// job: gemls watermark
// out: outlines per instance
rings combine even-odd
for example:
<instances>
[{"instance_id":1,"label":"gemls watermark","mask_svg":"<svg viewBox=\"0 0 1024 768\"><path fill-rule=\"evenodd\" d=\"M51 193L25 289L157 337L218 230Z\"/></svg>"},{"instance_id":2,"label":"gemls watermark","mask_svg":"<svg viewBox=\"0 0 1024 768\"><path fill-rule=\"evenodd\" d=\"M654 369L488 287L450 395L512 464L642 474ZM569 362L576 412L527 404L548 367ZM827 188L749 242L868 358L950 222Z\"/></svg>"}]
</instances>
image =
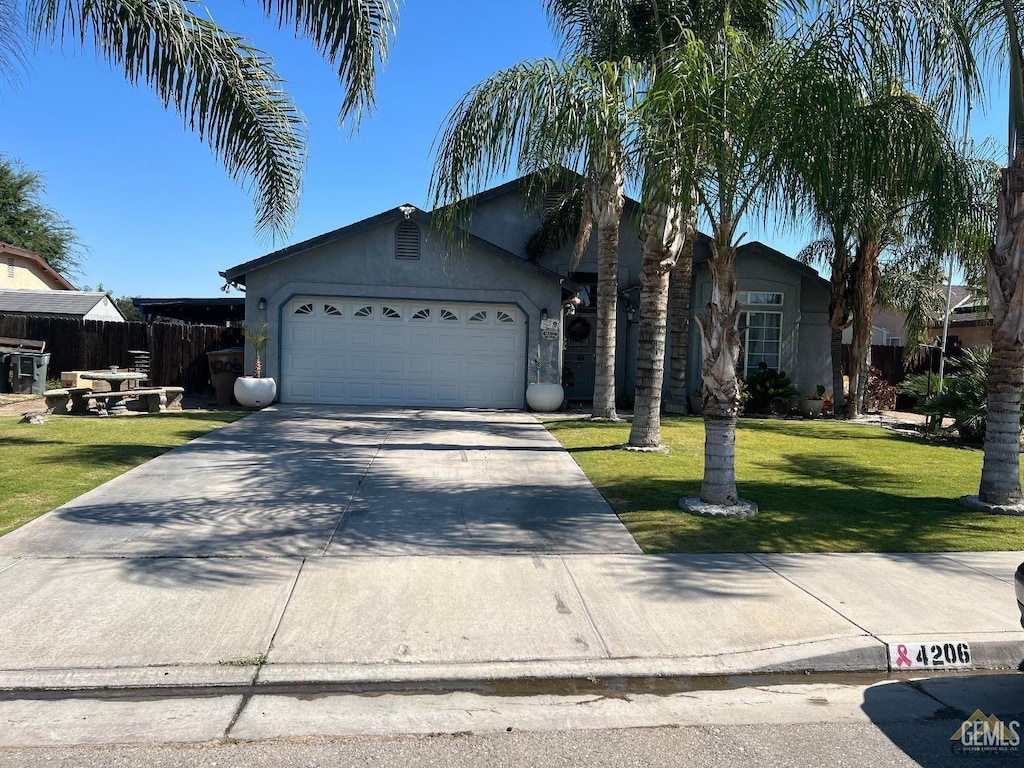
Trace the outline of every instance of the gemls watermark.
<instances>
[{"instance_id":1,"label":"gemls watermark","mask_svg":"<svg viewBox=\"0 0 1024 768\"><path fill-rule=\"evenodd\" d=\"M987 716L977 709L958 729L951 737L951 750L953 754L965 756L1014 756L1018 754L1021 741L1019 720L1001 721L993 715Z\"/></svg>"}]
</instances>

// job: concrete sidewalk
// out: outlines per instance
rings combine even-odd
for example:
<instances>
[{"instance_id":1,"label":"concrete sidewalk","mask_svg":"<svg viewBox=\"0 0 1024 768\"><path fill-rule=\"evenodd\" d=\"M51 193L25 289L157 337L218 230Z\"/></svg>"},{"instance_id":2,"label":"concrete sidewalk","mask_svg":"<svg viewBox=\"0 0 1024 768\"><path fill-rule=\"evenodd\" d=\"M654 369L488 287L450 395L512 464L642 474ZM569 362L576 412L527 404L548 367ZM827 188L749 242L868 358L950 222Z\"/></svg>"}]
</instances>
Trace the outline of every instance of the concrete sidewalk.
<instances>
[{"instance_id":1,"label":"concrete sidewalk","mask_svg":"<svg viewBox=\"0 0 1024 768\"><path fill-rule=\"evenodd\" d=\"M1018 622L1012 580L1021 552L932 554L720 555L644 556L572 460L534 419L522 413L327 411L283 408L262 412L152 461L0 539L0 689L49 691L76 688L266 686L268 690L327 683L363 690L426 684L455 689L494 680L731 675L768 672L888 671L888 644L970 643L973 669L1015 669L1024 658L1024 632Z\"/></svg>"},{"instance_id":2,"label":"concrete sidewalk","mask_svg":"<svg viewBox=\"0 0 1024 768\"><path fill-rule=\"evenodd\" d=\"M0 559L0 688L11 689L333 683L370 687L393 683L440 683L442 687L487 680L726 675L759 672L888 671L887 643L970 642L975 669L1015 669L1024 658L1024 632L1016 622L1011 577L1019 552L943 555L724 555L717 556L565 555L350 557Z\"/></svg>"}]
</instances>

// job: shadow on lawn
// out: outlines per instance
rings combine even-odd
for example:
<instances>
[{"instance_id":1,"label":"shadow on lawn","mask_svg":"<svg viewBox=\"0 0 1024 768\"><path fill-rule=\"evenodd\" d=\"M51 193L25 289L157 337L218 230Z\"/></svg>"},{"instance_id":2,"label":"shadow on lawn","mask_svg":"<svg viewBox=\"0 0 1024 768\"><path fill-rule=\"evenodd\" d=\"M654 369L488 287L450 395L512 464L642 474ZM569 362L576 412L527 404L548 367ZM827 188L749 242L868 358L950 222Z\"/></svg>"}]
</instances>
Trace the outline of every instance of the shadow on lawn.
<instances>
[{"instance_id":1,"label":"shadow on lawn","mask_svg":"<svg viewBox=\"0 0 1024 768\"><path fill-rule=\"evenodd\" d=\"M669 479L646 479L642 496L637 495L635 482L612 483L601 488L643 548L650 553L679 552L810 552L818 551L907 552L948 549L944 544L970 535L977 542L990 532L994 543L988 549L999 548L999 540L1005 540L1007 526L1017 526L1024 535L1024 521L1001 521L995 526L992 517L962 508L955 499L936 497L909 498L895 489L890 493L853 486L821 488L803 487L797 491L768 482L739 482L740 497L757 502L762 513L746 520L716 520L692 516L676 510L680 496L699 494L699 483L682 483ZM633 499L632 507L623 505L625 499Z\"/></svg>"},{"instance_id":2,"label":"shadow on lawn","mask_svg":"<svg viewBox=\"0 0 1024 768\"><path fill-rule=\"evenodd\" d=\"M805 454L782 454L770 462L753 462L754 466L758 466L765 470L782 471L789 475L818 483L827 482L851 488L864 489L888 486L898 488L905 475L898 472L891 471L882 466L865 466L852 463L843 457L812 456Z\"/></svg>"},{"instance_id":3,"label":"shadow on lawn","mask_svg":"<svg viewBox=\"0 0 1024 768\"><path fill-rule=\"evenodd\" d=\"M823 421L811 420L763 419L741 418L738 423L738 432L766 433L803 439L822 440L856 440L865 441L876 440L893 441L923 446L937 446L968 450L980 450L982 446L975 444L965 444L953 440L908 433L885 428L878 424L864 423L854 423L832 420Z\"/></svg>"}]
</instances>

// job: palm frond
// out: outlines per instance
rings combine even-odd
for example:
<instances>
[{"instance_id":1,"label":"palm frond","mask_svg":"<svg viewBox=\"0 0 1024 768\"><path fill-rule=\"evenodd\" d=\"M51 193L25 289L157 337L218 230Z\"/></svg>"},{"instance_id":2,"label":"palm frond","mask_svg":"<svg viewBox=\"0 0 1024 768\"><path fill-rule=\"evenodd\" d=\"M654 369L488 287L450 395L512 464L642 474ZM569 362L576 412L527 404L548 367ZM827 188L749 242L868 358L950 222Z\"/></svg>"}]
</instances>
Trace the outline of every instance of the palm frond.
<instances>
[{"instance_id":1,"label":"palm frond","mask_svg":"<svg viewBox=\"0 0 1024 768\"><path fill-rule=\"evenodd\" d=\"M372 112L375 102L375 80L377 70L386 63L391 43L397 29L398 9L395 0L261 0L266 15L275 19L279 26L293 28L297 35L310 39L327 61L336 66L338 77L345 94L339 116L342 123L351 118L355 130L363 113Z\"/></svg>"},{"instance_id":2,"label":"palm frond","mask_svg":"<svg viewBox=\"0 0 1024 768\"><path fill-rule=\"evenodd\" d=\"M621 144L629 122L628 111L636 98L637 68L631 61L603 62L581 58L566 62L547 59L526 61L497 73L473 88L449 113L442 132L435 144L436 157L429 192L434 206L440 206L436 219L442 232L454 235L465 226L471 214L472 196L483 189L493 177L505 174L515 167L520 174L536 173L555 165L590 178L594 171L592 160Z\"/></svg>"},{"instance_id":3,"label":"palm frond","mask_svg":"<svg viewBox=\"0 0 1024 768\"><path fill-rule=\"evenodd\" d=\"M26 59L26 40L24 34L24 19L22 18L21 7L17 0L0 0L0 79L15 83L18 77L24 70Z\"/></svg>"},{"instance_id":4,"label":"palm frond","mask_svg":"<svg viewBox=\"0 0 1024 768\"><path fill-rule=\"evenodd\" d=\"M558 250L574 240L580 231L584 205L584 184L571 184L568 188L558 187L561 192L550 207L542 210L540 226L528 237L524 250L532 260L537 260L543 256Z\"/></svg>"},{"instance_id":5,"label":"palm frond","mask_svg":"<svg viewBox=\"0 0 1024 768\"><path fill-rule=\"evenodd\" d=\"M243 39L194 14L178 0L31 0L28 9L38 40L75 44L83 48L92 43L100 57L123 69L130 83L144 82L154 90L165 106L173 106L191 129L210 146L235 181L255 187L257 231L282 234L290 228L296 211L304 162L304 120L284 90L270 58Z\"/></svg>"}]
</instances>

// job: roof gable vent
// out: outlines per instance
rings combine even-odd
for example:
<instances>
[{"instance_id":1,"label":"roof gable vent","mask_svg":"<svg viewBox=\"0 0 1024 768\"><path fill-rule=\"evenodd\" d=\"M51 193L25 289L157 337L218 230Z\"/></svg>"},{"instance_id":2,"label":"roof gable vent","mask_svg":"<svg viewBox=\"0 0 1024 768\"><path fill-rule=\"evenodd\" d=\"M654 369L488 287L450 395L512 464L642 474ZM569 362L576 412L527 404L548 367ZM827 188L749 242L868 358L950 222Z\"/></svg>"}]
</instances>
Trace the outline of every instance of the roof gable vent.
<instances>
[{"instance_id":1,"label":"roof gable vent","mask_svg":"<svg viewBox=\"0 0 1024 768\"><path fill-rule=\"evenodd\" d=\"M395 245L395 261L420 261L420 230L417 224L411 221L402 221L396 226Z\"/></svg>"}]
</instances>

